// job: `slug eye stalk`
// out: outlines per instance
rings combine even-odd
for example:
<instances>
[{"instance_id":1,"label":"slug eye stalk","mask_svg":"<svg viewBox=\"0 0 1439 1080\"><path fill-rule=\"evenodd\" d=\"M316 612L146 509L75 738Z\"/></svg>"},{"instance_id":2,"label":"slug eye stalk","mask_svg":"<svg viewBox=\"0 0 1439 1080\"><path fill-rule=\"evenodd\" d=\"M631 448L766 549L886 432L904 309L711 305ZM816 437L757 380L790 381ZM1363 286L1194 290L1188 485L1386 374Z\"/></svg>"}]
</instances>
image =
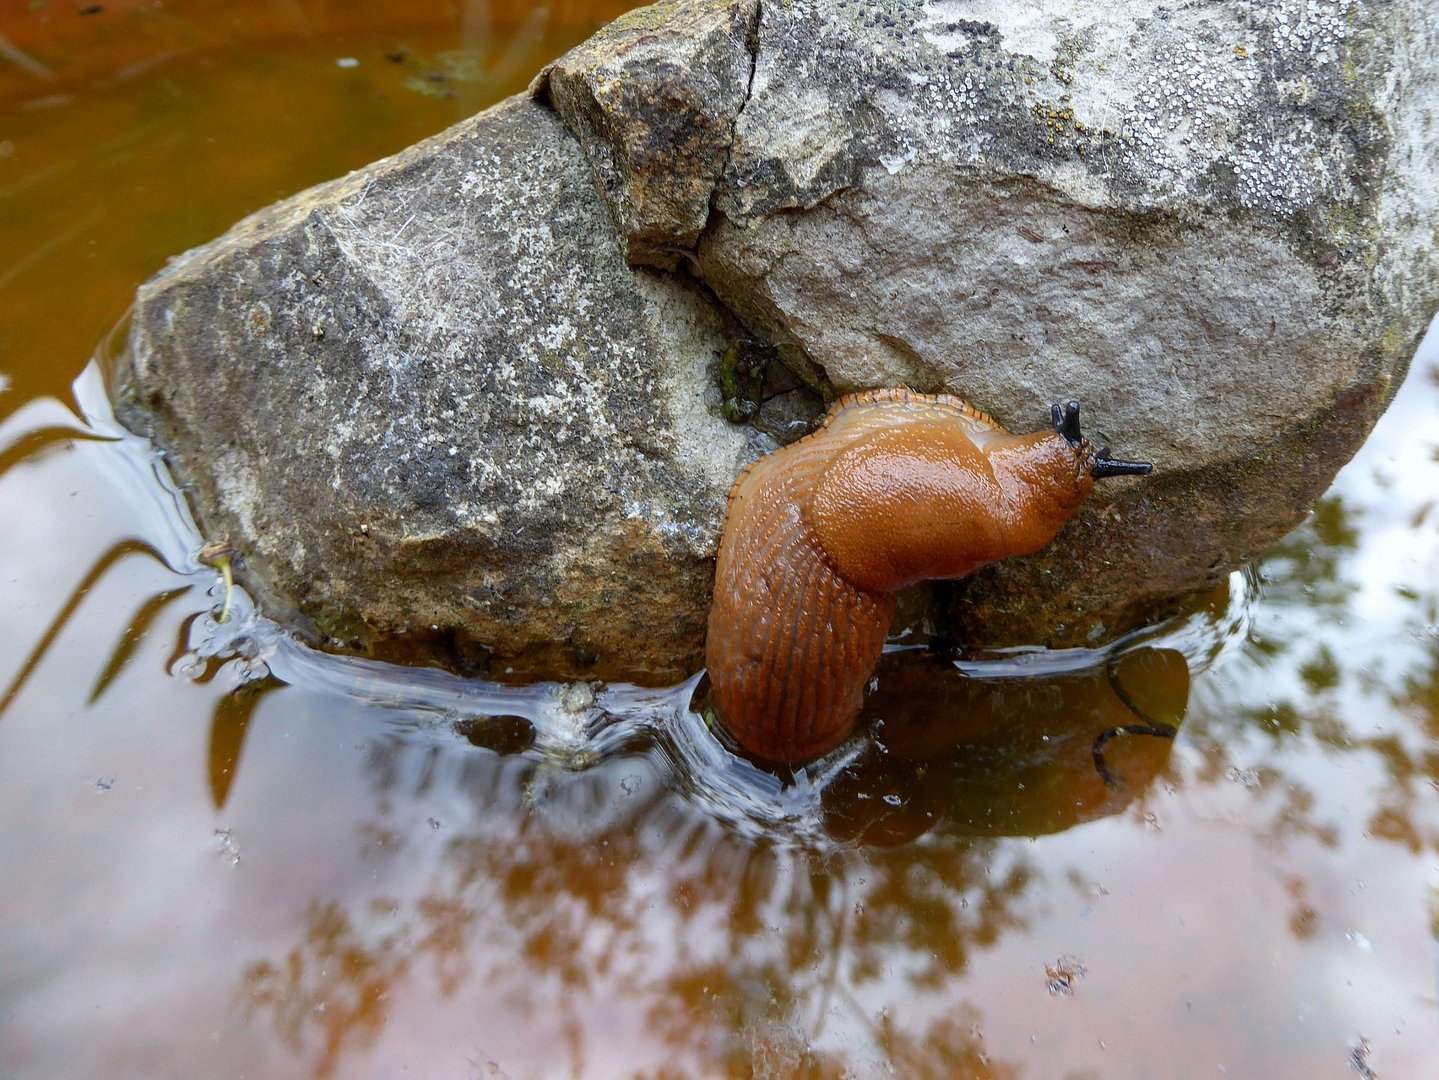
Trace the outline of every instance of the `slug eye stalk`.
<instances>
[{"instance_id":1,"label":"slug eye stalk","mask_svg":"<svg viewBox=\"0 0 1439 1080\"><path fill-rule=\"evenodd\" d=\"M1113 458L1109 447L1105 447L1096 454L1091 474L1096 479L1123 476L1146 475L1153 471L1153 463L1124 460ZM1084 439L1080 426L1078 401L1071 400L1063 407L1057 404L1051 405L1051 421L1055 431L1064 438L1070 446L1077 448L1083 445Z\"/></svg>"},{"instance_id":2,"label":"slug eye stalk","mask_svg":"<svg viewBox=\"0 0 1439 1080\"><path fill-rule=\"evenodd\" d=\"M1106 447L1096 455L1095 463L1090 474L1097 479L1120 476L1145 475L1152 473L1153 463L1115 459L1110 456L1110 448Z\"/></svg>"},{"instance_id":3,"label":"slug eye stalk","mask_svg":"<svg viewBox=\"0 0 1439 1080\"><path fill-rule=\"evenodd\" d=\"M1051 420L1054 428L1071 446L1078 447L1084 442L1079 421L1079 401L1071 400L1062 408L1057 404L1051 405Z\"/></svg>"}]
</instances>

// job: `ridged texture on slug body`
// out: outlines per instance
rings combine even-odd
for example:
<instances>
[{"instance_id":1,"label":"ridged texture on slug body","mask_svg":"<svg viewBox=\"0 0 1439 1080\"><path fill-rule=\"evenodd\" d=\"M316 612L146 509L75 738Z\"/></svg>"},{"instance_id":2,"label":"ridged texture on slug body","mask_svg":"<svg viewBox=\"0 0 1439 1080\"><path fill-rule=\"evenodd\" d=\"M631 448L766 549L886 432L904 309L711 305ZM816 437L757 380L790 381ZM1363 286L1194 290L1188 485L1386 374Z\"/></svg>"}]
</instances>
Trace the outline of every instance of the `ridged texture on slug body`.
<instances>
[{"instance_id":1,"label":"ridged texture on slug body","mask_svg":"<svg viewBox=\"0 0 1439 1080\"><path fill-rule=\"evenodd\" d=\"M1054 431L1013 436L960 399L884 389L841 398L818 431L757 461L740 478L732 491L719 552L707 644L707 664L720 720L745 749L772 762L801 762L818 756L841 742L852 730L893 616L896 590L920 580L960 577L991 561L1037 550L1048 542L1089 493L1096 459L1086 442Z\"/></svg>"}]
</instances>

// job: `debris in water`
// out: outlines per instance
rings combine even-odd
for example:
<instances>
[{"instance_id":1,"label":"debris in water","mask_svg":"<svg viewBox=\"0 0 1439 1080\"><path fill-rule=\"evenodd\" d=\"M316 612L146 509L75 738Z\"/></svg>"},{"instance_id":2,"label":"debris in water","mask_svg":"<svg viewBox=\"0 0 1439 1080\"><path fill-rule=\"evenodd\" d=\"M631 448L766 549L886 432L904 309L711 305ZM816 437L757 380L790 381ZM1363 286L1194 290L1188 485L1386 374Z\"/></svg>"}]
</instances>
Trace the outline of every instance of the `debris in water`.
<instances>
[{"instance_id":1,"label":"debris in water","mask_svg":"<svg viewBox=\"0 0 1439 1080\"><path fill-rule=\"evenodd\" d=\"M233 578L231 564L231 557L235 550L228 540L220 540L205 544L200 550L199 559L202 563L215 567L221 572L224 588L224 597L221 611L217 617L217 623L225 623L229 615L233 590Z\"/></svg>"},{"instance_id":2,"label":"debris in water","mask_svg":"<svg viewBox=\"0 0 1439 1080\"><path fill-rule=\"evenodd\" d=\"M1362 933L1356 930L1349 930L1345 932L1345 939L1351 942L1363 951L1372 953L1374 949L1372 942Z\"/></svg>"},{"instance_id":3,"label":"debris in water","mask_svg":"<svg viewBox=\"0 0 1439 1080\"><path fill-rule=\"evenodd\" d=\"M1378 1074L1369 1066L1368 1059L1372 1049L1366 1037L1359 1036L1357 1042L1350 1046L1350 1065L1353 1070L1366 1080L1378 1080Z\"/></svg>"},{"instance_id":4,"label":"debris in water","mask_svg":"<svg viewBox=\"0 0 1439 1080\"><path fill-rule=\"evenodd\" d=\"M220 829L216 828L213 835L219 840L220 853L229 861L231 866L238 866L241 860L240 851L233 838L232 831L228 829Z\"/></svg>"},{"instance_id":5,"label":"debris in water","mask_svg":"<svg viewBox=\"0 0 1439 1080\"><path fill-rule=\"evenodd\" d=\"M1240 768L1232 765L1226 772L1226 779L1232 782L1239 783L1247 789L1254 789L1260 786L1261 780L1258 770L1251 768Z\"/></svg>"},{"instance_id":6,"label":"debris in water","mask_svg":"<svg viewBox=\"0 0 1439 1080\"><path fill-rule=\"evenodd\" d=\"M583 683L573 683L564 687L559 696L560 707L569 712L576 714L582 714L594 706L596 698L595 691L591 685Z\"/></svg>"},{"instance_id":7,"label":"debris in water","mask_svg":"<svg viewBox=\"0 0 1439 1080\"><path fill-rule=\"evenodd\" d=\"M110 791L113 787L116 780L112 777L96 777L93 783L93 789L96 793Z\"/></svg>"},{"instance_id":8,"label":"debris in water","mask_svg":"<svg viewBox=\"0 0 1439 1080\"><path fill-rule=\"evenodd\" d=\"M1047 988L1051 996L1069 996L1073 994L1076 982L1088 972L1076 956L1066 955L1059 958L1054 964L1046 966Z\"/></svg>"}]
</instances>

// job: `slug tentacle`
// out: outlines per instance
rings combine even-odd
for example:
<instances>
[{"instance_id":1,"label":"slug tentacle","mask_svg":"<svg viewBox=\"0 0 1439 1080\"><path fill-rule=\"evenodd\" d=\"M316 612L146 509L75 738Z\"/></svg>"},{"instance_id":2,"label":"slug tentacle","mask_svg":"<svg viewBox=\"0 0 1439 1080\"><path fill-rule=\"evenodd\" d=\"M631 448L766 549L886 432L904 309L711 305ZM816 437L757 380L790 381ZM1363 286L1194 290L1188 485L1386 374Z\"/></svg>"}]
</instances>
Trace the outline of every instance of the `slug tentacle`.
<instances>
[{"instance_id":1,"label":"slug tentacle","mask_svg":"<svg viewBox=\"0 0 1439 1080\"><path fill-rule=\"evenodd\" d=\"M1121 460L1112 458L1110 449L1107 445L1095 455L1090 470L1091 476L1097 479L1133 475L1147 475L1153 471L1153 463ZM1088 444L1081 431L1079 420L1079 402L1071 400L1063 409L1057 404L1051 406L1051 418L1054 429L1074 448L1086 448Z\"/></svg>"},{"instance_id":2,"label":"slug tentacle","mask_svg":"<svg viewBox=\"0 0 1439 1080\"><path fill-rule=\"evenodd\" d=\"M720 720L746 749L763 758L790 763L808 760L837 745L850 732L862 706L864 690L883 647L899 589L920 580L961 577L991 561L1036 550L1048 542L1083 500L1098 477L1147 473L1149 464L1114 460L1106 448L1095 455L1079 428L1078 402L1052 407L1053 432L1014 436L959 398L897 389L850 394L837 402L815 433L750 465L733 487L721 540L707 646L707 663Z\"/></svg>"},{"instance_id":3,"label":"slug tentacle","mask_svg":"<svg viewBox=\"0 0 1439 1080\"><path fill-rule=\"evenodd\" d=\"M1051 405L1051 418L1054 429L1072 446L1077 447L1081 446L1084 440L1079 423L1079 401L1070 400L1063 408L1057 404Z\"/></svg>"},{"instance_id":4,"label":"slug tentacle","mask_svg":"<svg viewBox=\"0 0 1439 1080\"><path fill-rule=\"evenodd\" d=\"M1096 456L1094 465L1090 474L1097 479L1130 475L1146 475L1152 473L1154 464L1147 462L1127 461L1110 457L1110 447L1104 447Z\"/></svg>"}]
</instances>

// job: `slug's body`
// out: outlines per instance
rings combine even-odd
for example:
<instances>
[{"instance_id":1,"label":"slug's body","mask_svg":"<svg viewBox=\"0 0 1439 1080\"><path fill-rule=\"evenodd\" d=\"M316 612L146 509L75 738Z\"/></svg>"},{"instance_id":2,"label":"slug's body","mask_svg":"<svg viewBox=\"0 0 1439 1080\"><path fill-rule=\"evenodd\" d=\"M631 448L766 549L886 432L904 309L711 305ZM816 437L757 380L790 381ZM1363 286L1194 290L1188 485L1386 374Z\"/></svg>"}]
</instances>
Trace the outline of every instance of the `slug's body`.
<instances>
[{"instance_id":1,"label":"slug's body","mask_svg":"<svg viewBox=\"0 0 1439 1080\"><path fill-rule=\"evenodd\" d=\"M771 761L801 762L822 754L848 736L859 714L866 685L884 645L899 589L922 580L963 577L988 562L1041 549L1081 504L1098 476L1148 472L1148 465L1110 460L1107 450L1096 455L1079 433L1077 403L1055 413L1055 431L1015 436L958 398L882 389L841 398L816 432L755 462L738 480L731 495L718 557L714 597L708 625L707 664L721 721L746 750Z\"/></svg>"}]
</instances>

